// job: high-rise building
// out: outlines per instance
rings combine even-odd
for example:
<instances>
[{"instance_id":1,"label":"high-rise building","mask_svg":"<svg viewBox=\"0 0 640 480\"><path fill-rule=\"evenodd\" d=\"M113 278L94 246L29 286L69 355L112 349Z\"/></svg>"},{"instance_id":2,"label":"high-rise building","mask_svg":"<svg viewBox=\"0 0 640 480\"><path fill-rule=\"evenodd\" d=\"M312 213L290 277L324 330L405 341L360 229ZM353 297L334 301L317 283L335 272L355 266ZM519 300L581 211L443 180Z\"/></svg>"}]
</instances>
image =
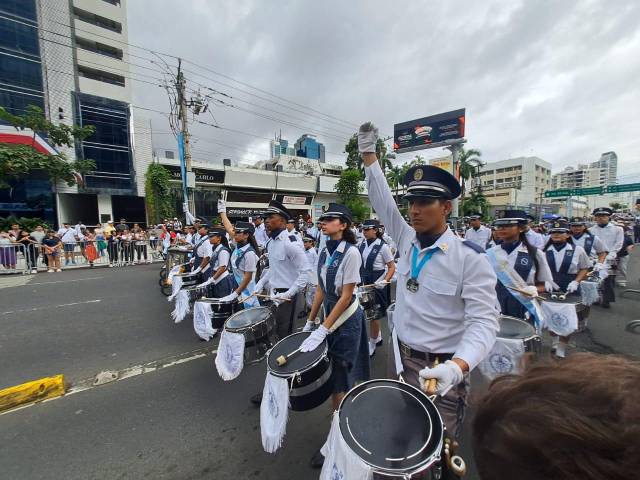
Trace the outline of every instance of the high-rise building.
<instances>
[{"instance_id":1,"label":"high-rise building","mask_svg":"<svg viewBox=\"0 0 640 480\"><path fill-rule=\"evenodd\" d=\"M577 168L571 167L567 167L562 171L553 175L552 180L552 189L575 188L583 188L603 186L617 183L617 155L613 152L602 153L600 160L587 164L579 164Z\"/></svg>"},{"instance_id":2,"label":"high-rise building","mask_svg":"<svg viewBox=\"0 0 640 480\"><path fill-rule=\"evenodd\" d=\"M612 151L603 153L598 161L591 163L589 166L603 169L604 176L604 180L605 184L613 184L617 183L617 167L618 161L617 154Z\"/></svg>"},{"instance_id":3,"label":"high-rise building","mask_svg":"<svg viewBox=\"0 0 640 480\"><path fill-rule=\"evenodd\" d=\"M313 135L308 134L304 134L296 141L295 146L296 155L300 157L319 160L320 164L325 162L325 150L324 145L318 142Z\"/></svg>"},{"instance_id":4,"label":"high-rise building","mask_svg":"<svg viewBox=\"0 0 640 480\"><path fill-rule=\"evenodd\" d=\"M271 140L270 143L270 158L274 158L279 156L288 154L289 144L287 140L280 138L279 139Z\"/></svg>"},{"instance_id":5,"label":"high-rise building","mask_svg":"<svg viewBox=\"0 0 640 480\"><path fill-rule=\"evenodd\" d=\"M83 220L87 224L122 217L132 221L145 222L143 182L136 182L136 170L142 178L145 168L152 158L150 140L142 135L133 141L134 130L144 130L148 137L149 125L142 119L134 118L131 107L131 79L128 63L126 0L3 0L0 4L0 80L9 87L0 91L0 104L18 112L31 104L40 106L52 122L95 126L96 132L75 148L61 148L70 161L80 158L95 160L96 170L86 175L84 185L70 187L63 183L56 184L53 204L58 222ZM0 204L0 215L5 211Z\"/></svg>"}]
</instances>

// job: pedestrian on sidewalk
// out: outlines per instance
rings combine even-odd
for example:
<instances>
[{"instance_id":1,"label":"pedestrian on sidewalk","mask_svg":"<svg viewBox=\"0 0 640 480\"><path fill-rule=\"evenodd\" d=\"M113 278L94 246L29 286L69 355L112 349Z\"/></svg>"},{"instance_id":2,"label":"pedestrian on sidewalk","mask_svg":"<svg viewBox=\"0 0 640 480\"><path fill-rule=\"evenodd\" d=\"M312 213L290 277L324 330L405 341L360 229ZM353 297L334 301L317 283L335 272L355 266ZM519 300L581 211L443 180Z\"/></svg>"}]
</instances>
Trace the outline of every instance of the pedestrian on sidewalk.
<instances>
[{"instance_id":1,"label":"pedestrian on sidewalk","mask_svg":"<svg viewBox=\"0 0 640 480\"><path fill-rule=\"evenodd\" d=\"M55 235L55 231L49 230L46 237L43 239L42 243L48 263L48 273L58 272L61 272L60 255L63 245L61 239Z\"/></svg>"},{"instance_id":2,"label":"pedestrian on sidewalk","mask_svg":"<svg viewBox=\"0 0 640 480\"><path fill-rule=\"evenodd\" d=\"M7 269L11 270L15 270L17 261L16 249L14 245L15 243L14 237L10 233L2 231L4 232L0 232L0 263Z\"/></svg>"},{"instance_id":3,"label":"pedestrian on sidewalk","mask_svg":"<svg viewBox=\"0 0 640 480\"><path fill-rule=\"evenodd\" d=\"M25 261L27 265L27 269L32 273L37 273L37 261L39 244L36 240L31 238L29 232L23 229L20 234L20 238L17 243L23 245L24 249Z\"/></svg>"},{"instance_id":4,"label":"pedestrian on sidewalk","mask_svg":"<svg viewBox=\"0 0 640 480\"><path fill-rule=\"evenodd\" d=\"M71 263L74 265L76 265L74 254L75 246L76 248L77 238L76 233L74 228L71 228L69 223L64 223L62 228L59 229L57 233L58 236L61 240L63 245L65 258L65 266L67 266Z\"/></svg>"},{"instance_id":5,"label":"pedestrian on sidewalk","mask_svg":"<svg viewBox=\"0 0 640 480\"><path fill-rule=\"evenodd\" d=\"M37 249L37 253L36 258L41 255L43 264L46 268L47 264L47 259L42 246L42 240L46 237L46 233L42 225L37 225L30 235L38 244ZM36 270L37 268L37 261L36 263Z\"/></svg>"}]
</instances>

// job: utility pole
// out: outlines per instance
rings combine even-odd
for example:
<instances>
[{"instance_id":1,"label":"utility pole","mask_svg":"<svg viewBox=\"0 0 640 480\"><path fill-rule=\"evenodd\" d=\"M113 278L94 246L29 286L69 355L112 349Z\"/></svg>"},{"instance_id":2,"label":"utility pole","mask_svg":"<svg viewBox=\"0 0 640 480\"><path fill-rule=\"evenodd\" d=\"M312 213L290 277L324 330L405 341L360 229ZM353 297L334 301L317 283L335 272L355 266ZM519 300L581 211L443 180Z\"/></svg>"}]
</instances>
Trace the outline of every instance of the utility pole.
<instances>
[{"instance_id":1,"label":"utility pole","mask_svg":"<svg viewBox=\"0 0 640 480\"><path fill-rule=\"evenodd\" d=\"M183 73L181 69L181 59L178 59L178 69L176 79L176 87L178 107L178 119L180 122L180 133L178 137L181 165L184 201L188 204L190 213L196 216L194 200L189 190L188 179L191 175L192 171L192 164L190 138L188 127L188 105L186 95L186 81Z\"/></svg>"},{"instance_id":2,"label":"utility pole","mask_svg":"<svg viewBox=\"0 0 640 480\"><path fill-rule=\"evenodd\" d=\"M459 151L462 145L459 144L454 144L447 147L452 153L452 174L455 178L459 180L457 176L457 171ZM452 201L452 209L451 216L454 218L456 223L455 225L456 229L457 227L459 212L459 198L457 198Z\"/></svg>"}]
</instances>

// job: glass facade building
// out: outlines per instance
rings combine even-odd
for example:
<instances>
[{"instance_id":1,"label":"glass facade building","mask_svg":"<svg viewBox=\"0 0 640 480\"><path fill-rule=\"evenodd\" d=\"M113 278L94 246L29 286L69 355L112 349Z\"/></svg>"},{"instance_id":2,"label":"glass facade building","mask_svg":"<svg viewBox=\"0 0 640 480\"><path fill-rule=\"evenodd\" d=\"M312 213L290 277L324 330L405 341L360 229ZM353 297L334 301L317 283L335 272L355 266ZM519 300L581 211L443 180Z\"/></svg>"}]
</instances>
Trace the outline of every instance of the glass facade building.
<instances>
[{"instance_id":1,"label":"glass facade building","mask_svg":"<svg viewBox=\"0 0 640 480\"><path fill-rule=\"evenodd\" d=\"M320 143L312 136L304 134L297 141L295 145L296 156L319 160L323 164L325 160L325 152L324 145Z\"/></svg>"}]
</instances>

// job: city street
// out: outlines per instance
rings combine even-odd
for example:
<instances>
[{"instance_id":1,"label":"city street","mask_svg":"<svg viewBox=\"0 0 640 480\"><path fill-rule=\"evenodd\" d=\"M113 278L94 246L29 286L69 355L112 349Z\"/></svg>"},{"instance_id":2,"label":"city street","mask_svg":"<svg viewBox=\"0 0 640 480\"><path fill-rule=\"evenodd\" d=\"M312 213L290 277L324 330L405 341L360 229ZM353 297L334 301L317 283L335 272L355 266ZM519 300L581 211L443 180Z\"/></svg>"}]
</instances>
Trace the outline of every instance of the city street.
<instances>
[{"instance_id":1,"label":"city street","mask_svg":"<svg viewBox=\"0 0 640 480\"><path fill-rule=\"evenodd\" d=\"M217 375L213 361L217 340L211 344L198 341L189 318L176 326L170 318L170 306L157 288L158 264L125 268L80 270L23 277L0 277L0 388L61 372L72 386L67 396L0 414L0 468L4 479L125 479L273 478L282 479L316 478L318 473L307 466L311 456L327 437L330 419L329 403L313 411L291 414L283 447L275 456L264 453L260 443L259 410L249 404L249 396L262 389L265 370L263 365L248 367L236 381L224 382ZM575 349L609 353L639 354L640 337L624 331L627 321L638 318L639 294L618 300L609 311L593 306L588 332L574 335ZM95 387L91 380L101 371L116 371L119 380ZM384 376L386 343L374 359L374 376ZM640 271L640 256L636 253L631 260L630 278L637 278ZM470 413L484 383L475 374ZM464 478L475 479L468 441L462 451L472 473ZM465 438L469 439L469 416ZM636 280L628 288L639 288Z\"/></svg>"}]
</instances>

